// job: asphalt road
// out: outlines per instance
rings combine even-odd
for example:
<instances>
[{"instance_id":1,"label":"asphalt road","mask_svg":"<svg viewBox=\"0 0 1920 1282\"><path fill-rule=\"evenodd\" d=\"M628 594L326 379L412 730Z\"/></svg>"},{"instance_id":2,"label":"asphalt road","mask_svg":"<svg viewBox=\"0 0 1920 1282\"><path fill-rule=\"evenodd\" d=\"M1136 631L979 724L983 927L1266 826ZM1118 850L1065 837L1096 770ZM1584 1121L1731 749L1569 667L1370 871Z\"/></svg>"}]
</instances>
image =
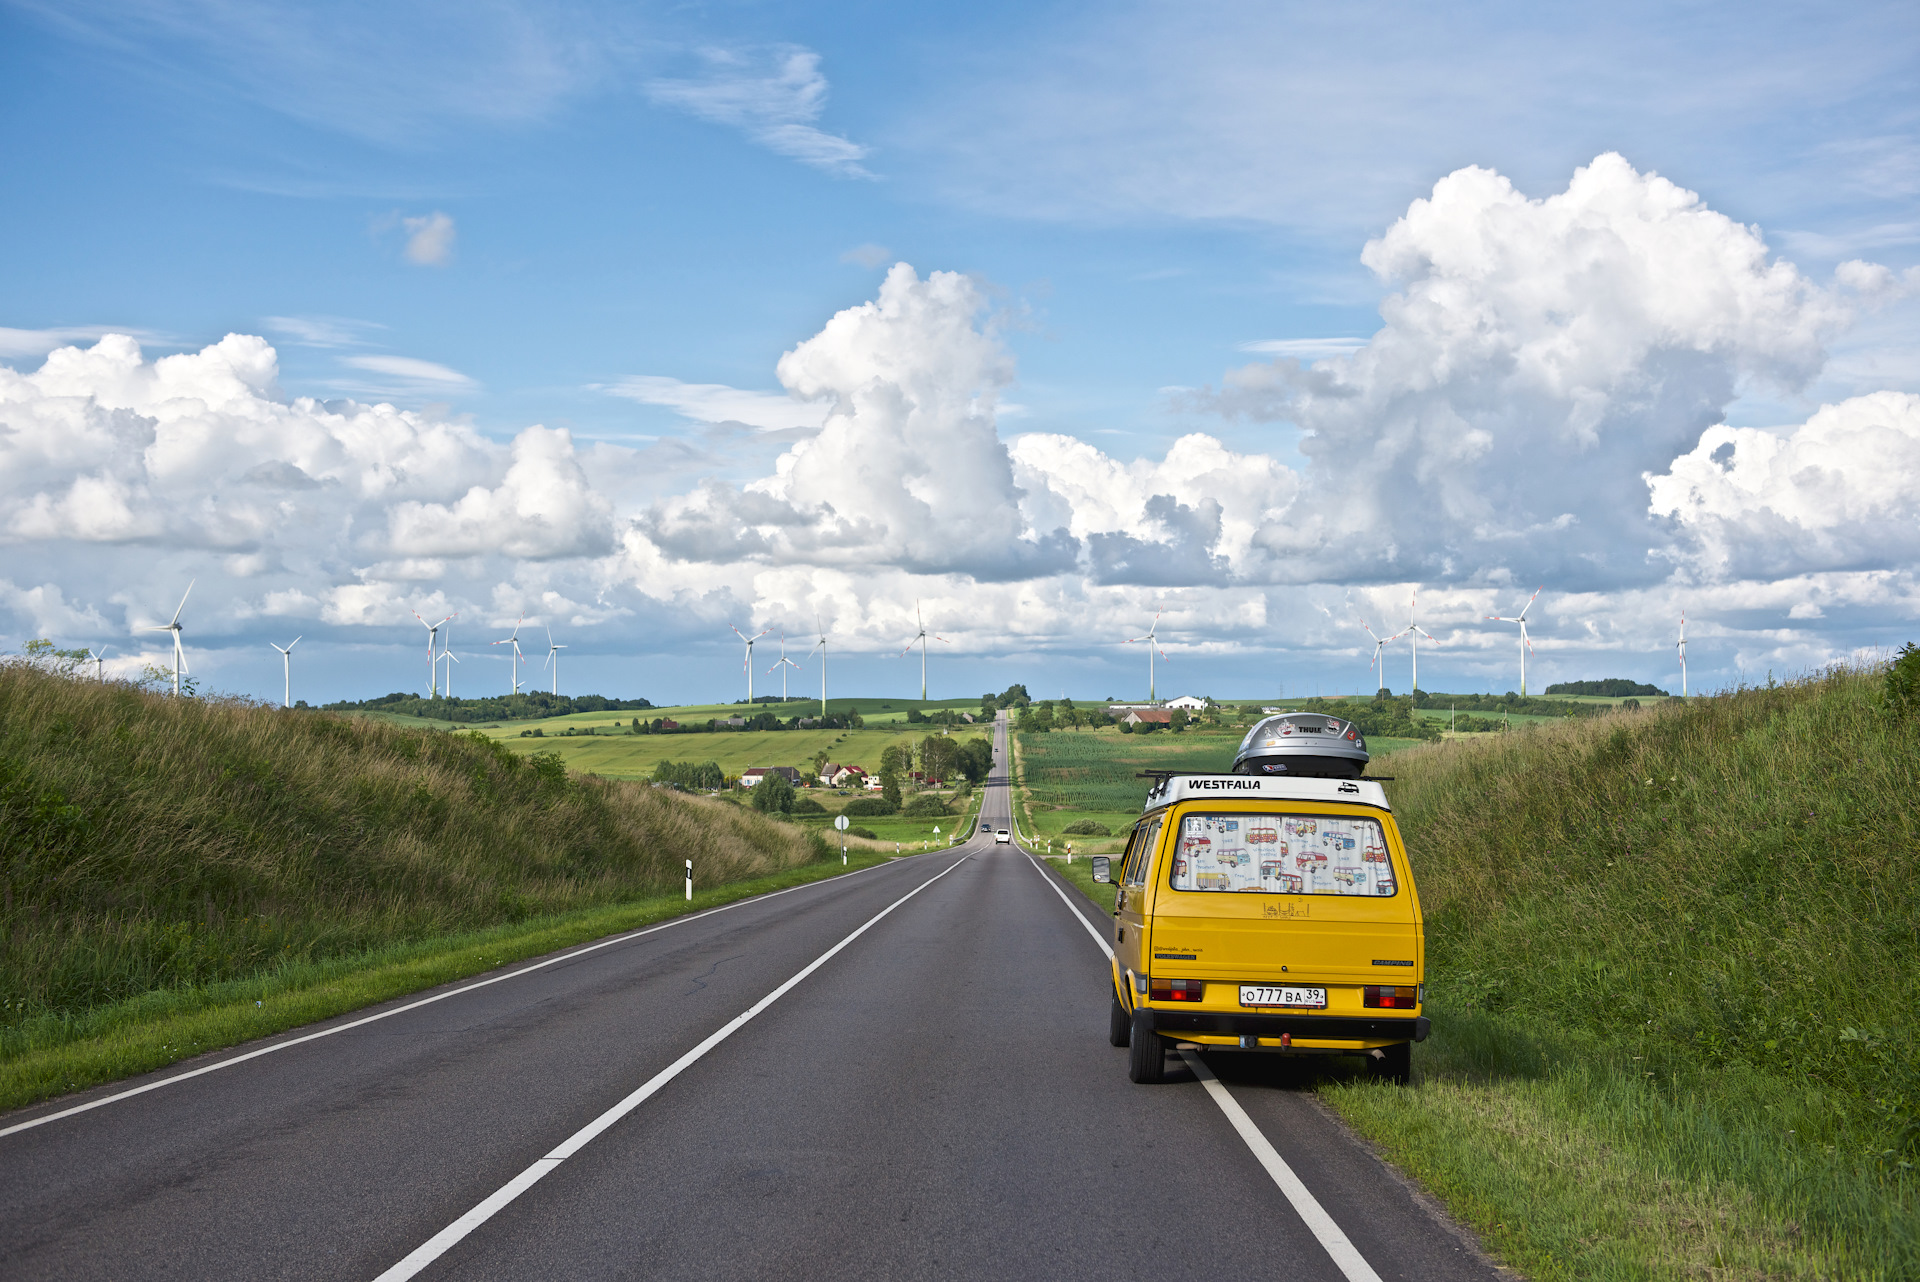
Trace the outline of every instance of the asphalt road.
<instances>
[{"instance_id":1,"label":"asphalt road","mask_svg":"<svg viewBox=\"0 0 1920 1282\"><path fill-rule=\"evenodd\" d=\"M374 1279L402 1264L422 1278L1135 1278L1198 1270L1212 1277L1362 1278L1447 1280L1496 1276L1470 1245L1271 1062L1223 1051L1205 1063L1351 1247L1345 1270L1205 1084L1186 1071L1160 1087L1130 1085L1123 1051L1106 1045L1107 961L1094 937L1111 922L1020 850L990 840L1009 815L1005 787L989 788L981 839L714 912L432 1004L0 1137L0 1278ZM0 1118L1 1129L235 1055L231 1052ZM364 1011L275 1041L362 1019Z\"/></svg>"}]
</instances>

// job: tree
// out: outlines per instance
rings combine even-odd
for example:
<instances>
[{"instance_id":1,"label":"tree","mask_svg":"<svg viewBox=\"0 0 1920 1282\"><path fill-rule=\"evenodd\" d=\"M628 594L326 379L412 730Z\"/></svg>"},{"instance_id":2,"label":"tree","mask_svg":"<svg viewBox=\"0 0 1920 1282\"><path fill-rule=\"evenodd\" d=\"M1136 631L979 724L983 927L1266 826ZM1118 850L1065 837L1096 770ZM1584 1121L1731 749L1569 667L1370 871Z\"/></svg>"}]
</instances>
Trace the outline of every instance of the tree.
<instances>
[{"instance_id":1,"label":"tree","mask_svg":"<svg viewBox=\"0 0 1920 1282\"><path fill-rule=\"evenodd\" d=\"M767 813L786 813L792 810L795 799L795 791L783 774L769 773L761 777L761 781L751 789L751 803L754 809Z\"/></svg>"},{"instance_id":2,"label":"tree","mask_svg":"<svg viewBox=\"0 0 1920 1282\"><path fill-rule=\"evenodd\" d=\"M928 736L922 743L920 752L923 770L929 778L949 779L958 772L960 746L949 736Z\"/></svg>"},{"instance_id":3,"label":"tree","mask_svg":"<svg viewBox=\"0 0 1920 1282\"><path fill-rule=\"evenodd\" d=\"M1189 718L1186 709L1177 708L1172 710L1169 721L1169 728L1175 732L1183 731L1189 723Z\"/></svg>"},{"instance_id":4,"label":"tree","mask_svg":"<svg viewBox=\"0 0 1920 1282\"><path fill-rule=\"evenodd\" d=\"M814 754L812 762L816 776L820 774L829 760L829 753L823 749Z\"/></svg>"},{"instance_id":5,"label":"tree","mask_svg":"<svg viewBox=\"0 0 1920 1282\"><path fill-rule=\"evenodd\" d=\"M957 763L959 769L970 785L978 785L989 776L992 765L992 751L990 743L984 738L977 737L965 741L960 747Z\"/></svg>"}]
</instances>

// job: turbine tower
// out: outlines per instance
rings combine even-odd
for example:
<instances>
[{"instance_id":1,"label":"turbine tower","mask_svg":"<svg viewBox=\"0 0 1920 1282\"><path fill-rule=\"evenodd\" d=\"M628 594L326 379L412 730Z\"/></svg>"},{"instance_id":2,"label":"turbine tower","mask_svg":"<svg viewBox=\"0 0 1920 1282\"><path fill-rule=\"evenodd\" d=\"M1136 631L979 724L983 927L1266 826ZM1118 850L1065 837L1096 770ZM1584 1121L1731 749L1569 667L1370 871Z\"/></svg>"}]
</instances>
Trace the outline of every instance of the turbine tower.
<instances>
[{"instance_id":1,"label":"turbine tower","mask_svg":"<svg viewBox=\"0 0 1920 1282\"><path fill-rule=\"evenodd\" d=\"M291 708L290 691L290 652L301 637L297 636L288 646L283 648L274 643L268 643L283 655L283 660L285 683L285 691L283 697L283 707Z\"/></svg>"},{"instance_id":2,"label":"turbine tower","mask_svg":"<svg viewBox=\"0 0 1920 1282\"><path fill-rule=\"evenodd\" d=\"M1384 670L1381 657L1383 649L1398 639L1401 634L1397 633L1384 639L1375 634L1369 625L1362 619L1362 625L1374 642L1374 649L1370 667L1376 671L1375 686L1377 691L1384 683Z\"/></svg>"},{"instance_id":3,"label":"turbine tower","mask_svg":"<svg viewBox=\"0 0 1920 1282\"><path fill-rule=\"evenodd\" d=\"M817 650L821 657L821 714L823 718L827 715L827 652L828 636L817 614L816 622L820 635L815 645L808 653L808 658Z\"/></svg>"},{"instance_id":4,"label":"turbine tower","mask_svg":"<svg viewBox=\"0 0 1920 1282\"><path fill-rule=\"evenodd\" d=\"M1157 692L1155 684L1154 656L1157 650L1160 658L1166 658L1164 650L1159 647L1157 640L1157 624L1164 613L1164 609L1157 612L1148 632L1142 636L1126 639L1128 644L1144 641L1149 645L1149 704L1157 704Z\"/></svg>"},{"instance_id":5,"label":"turbine tower","mask_svg":"<svg viewBox=\"0 0 1920 1282\"><path fill-rule=\"evenodd\" d=\"M799 665L788 658L784 651L784 631L780 635L780 644L781 656L774 666L768 669L768 673L779 670L782 676L782 703L787 702L787 674L785 669L790 668L798 671Z\"/></svg>"},{"instance_id":6,"label":"turbine tower","mask_svg":"<svg viewBox=\"0 0 1920 1282\"><path fill-rule=\"evenodd\" d=\"M1683 699L1687 697L1687 680L1685 618L1683 609L1680 616L1680 632L1676 647L1678 652L1682 676L1682 695Z\"/></svg>"},{"instance_id":7,"label":"turbine tower","mask_svg":"<svg viewBox=\"0 0 1920 1282\"><path fill-rule=\"evenodd\" d=\"M510 664L510 697L518 693L519 685L519 667L523 660L517 638L519 628L524 622L525 615L521 615L509 637L488 644L493 645L511 645Z\"/></svg>"},{"instance_id":8,"label":"turbine tower","mask_svg":"<svg viewBox=\"0 0 1920 1282\"><path fill-rule=\"evenodd\" d=\"M1515 622L1520 626L1521 658L1521 696L1526 697L1526 659L1532 648L1527 627L1526 614L1542 589L1538 586L1535 592L1516 616L1485 616L1492 621Z\"/></svg>"},{"instance_id":9,"label":"turbine tower","mask_svg":"<svg viewBox=\"0 0 1920 1282\"><path fill-rule=\"evenodd\" d=\"M448 616L437 623L429 624L417 611L413 611L414 616L429 632L428 652L430 675L430 698L438 698L438 658L435 648L439 630L443 626L457 616L457 612Z\"/></svg>"},{"instance_id":10,"label":"turbine tower","mask_svg":"<svg viewBox=\"0 0 1920 1282\"><path fill-rule=\"evenodd\" d=\"M916 636L897 657L904 657L918 644L922 651L922 686L920 700L924 703L927 698L926 660L927 641L930 636L947 644L952 644L937 634L930 634L925 627L919 602L916 598L916 620L919 630Z\"/></svg>"},{"instance_id":11,"label":"turbine tower","mask_svg":"<svg viewBox=\"0 0 1920 1282\"><path fill-rule=\"evenodd\" d=\"M1409 623L1399 635L1410 635L1412 648L1412 688L1410 692L1419 690L1417 673L1418 651L1418 640L1425 635L1429 641L1435 641L1431 634L1418 627L1414 620L1417 613L1417 586L1410 607Z\"/></svg>"},{"instance_id":12,"label":"turbine tower","mask_svg":"<svg viewBox=\"0 0 1920 1282\"><path fill-rule=\"evenodd\" d=\"M451 679L453 670L452 664L460 662L457 656L453 655L448 647L443 647L439 658L448 664L446 673L445 688L446 697L453 699L452 683Z\"/></svg>"},{"instance_id":13,"label":"turbine tower","mask_svg":"<svg viewBox=\"0 0 1920 1282\"><path fill-rule=\"evenodd\" d=\"M745 650L743 664L747 679L747 702L750 713L753 705L753 669L752 652L755 641L769 633L772 629L767 629L749 638L737 628L730 625L730 629L745 642Z\"/></svg>"},{"instance_id":14,"label":"turbine tower","mask_svg":"<svg viewBox=\"0 0 1920 1282\"><path fill-rule=\"evenodd\" d=\"M171 631L175 659L172 680L174 697L178 697L180 693L180 677L187 670L181 638L182 626L179 621L185 602L196 580L190 580L188 589L183 595L181 602L169 624L149 626L138 630L147 631Z\"/></svg>"},{"instance_id":15,"label":"turbine tower","mask_svg":"<svg viewBox=\"0 0 1920 1282\"><path fill-rule=\"evenodd\" d=\"M558 658L558 651L569 647L554 643L549 626L546 630L549 638L549 646L547 663L552 669L551 693L557 696Z\"/></svg>"}]
</instances>

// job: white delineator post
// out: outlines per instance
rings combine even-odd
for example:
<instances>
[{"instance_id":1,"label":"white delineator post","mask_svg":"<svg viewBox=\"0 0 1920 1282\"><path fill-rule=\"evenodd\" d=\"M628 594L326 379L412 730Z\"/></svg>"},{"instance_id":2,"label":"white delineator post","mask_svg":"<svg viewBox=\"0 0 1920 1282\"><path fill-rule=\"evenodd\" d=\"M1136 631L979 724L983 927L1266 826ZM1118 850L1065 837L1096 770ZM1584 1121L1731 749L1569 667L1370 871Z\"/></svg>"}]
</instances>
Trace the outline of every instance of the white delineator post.
<instances>
[{"instance_id":1,"label":"white delineator post","mask_svg":"<svg viewBox=\"0 0 1920 1282\"><path fill-rule=\"evenodd\" d=\"M693 864L689 858L685 863L686 874L685 879L685 899L691 901L693 891Z\"/></svg>"}]
</instances>

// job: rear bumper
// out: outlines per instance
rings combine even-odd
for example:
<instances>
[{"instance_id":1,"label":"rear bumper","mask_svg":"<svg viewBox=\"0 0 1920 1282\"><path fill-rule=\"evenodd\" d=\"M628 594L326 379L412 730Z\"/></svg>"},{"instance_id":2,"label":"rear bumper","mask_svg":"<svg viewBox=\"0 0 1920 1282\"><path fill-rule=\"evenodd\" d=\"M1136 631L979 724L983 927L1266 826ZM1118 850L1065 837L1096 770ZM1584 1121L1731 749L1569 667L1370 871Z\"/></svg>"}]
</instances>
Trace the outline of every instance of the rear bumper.
<instances>
[{"instance_id":1,"label":"rear bumper","mask_svg":"<svg viewBox=\"0 0 1920 1282\"><path fill-rule=\"evenodd\" d=\"M1169 1010L1150 1007L1140 1007L1149 1028L1158 1033L1174 1034L1182 1032L1275 1038L1283 1034L1314 1040L1396 1040L1425 1041L1430 1033L1430 1021L1426 1016L1385 1018Z\"/></svg>"}]
</instances>

